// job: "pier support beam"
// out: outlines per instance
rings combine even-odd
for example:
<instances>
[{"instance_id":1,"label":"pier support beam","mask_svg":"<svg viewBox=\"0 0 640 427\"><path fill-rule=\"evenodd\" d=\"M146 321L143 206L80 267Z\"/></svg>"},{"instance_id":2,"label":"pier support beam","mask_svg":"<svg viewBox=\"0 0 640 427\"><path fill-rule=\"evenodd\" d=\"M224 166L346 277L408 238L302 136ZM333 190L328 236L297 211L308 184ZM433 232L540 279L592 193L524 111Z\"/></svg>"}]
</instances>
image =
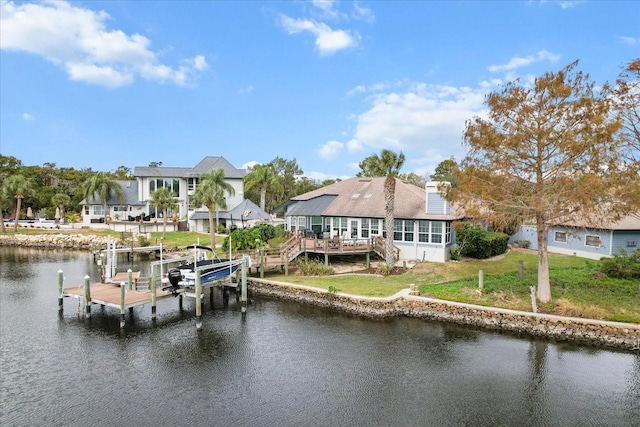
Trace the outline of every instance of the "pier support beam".
<instances>
[{"instance_id":1,"label":"pier support beam","mask_svg":"<svg viewBox=\"0 0 640 427\"><path fill-rule=\"evenodd\" d=\"M84 283L85 311L86 317L90 318L91 316L91 302L90 281L90 277L86 274L84 278Z\"/></svg>"},{"instance_id":2,"label":"pier support beam","mask_svg":"<svg viewBox=\"0 0 640 427\"><path fill-rule=\"evenodd\" d=\"M63 284L64 280L63 271L59 269L58 274L58 300L59 312L63 312Z\"/></svg>"}]
</instances>

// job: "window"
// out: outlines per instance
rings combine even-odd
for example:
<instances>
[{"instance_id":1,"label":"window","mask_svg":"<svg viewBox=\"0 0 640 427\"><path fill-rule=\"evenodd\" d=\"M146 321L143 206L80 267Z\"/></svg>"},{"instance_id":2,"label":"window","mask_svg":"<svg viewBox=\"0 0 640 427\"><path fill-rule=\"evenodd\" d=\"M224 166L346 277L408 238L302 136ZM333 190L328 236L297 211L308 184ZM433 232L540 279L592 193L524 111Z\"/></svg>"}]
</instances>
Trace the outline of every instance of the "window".
<instances>
[{"instance_id":1,"label":"window","mask_svg":"<svg viewBox=\"0 0 640 427\"><path fill-rule=\"evenodd\" d=\"M347 218L342 218L334 217L333 220L333 228L337 233L340 237L341 236L346 232L347 232Z\"/></svg>"},{"instance_id":2,"label":"window","mask_svg":"<svg viewBox=\"0 0 640 427\"><path fill-rule=\"evenodd\" d=\"M442 222L440 221L432 221L431 224L431 242L434 243L442 243Z\"/></svg>"},{"instance_id":3,"label":"window","mask_svg":"<svg viewBox=\"0 0 640 427\"><path fill-rule=\"evenodd\" d=\"M556 231L554 235L554 241L557 242L563 243L567 243L567 234L566 232L562 232Z\"/></svg>"},{"instance_id":4,"label":"window","mask_svg":"<svg viewBox=\"0 0 640 427\"><path fill-rule=\"evenodd\" d=\"M404 223L404 241L406 241L410 242L414 241L414 221L410 220L405 220Z\"/></svg>"},{"instance_id":5,"label":"window","mask_svg":"<svg viewBox=\"0 0 640 427\"><path fill-rule=\"evenodd\" d=\"M307 225L306 217L300 216L302 217L298 217L298 228L304 230L306 229L306 223Z\"/></svg>"},{"instance_id":6,"label":"window","mask_svg":"<svg viewBox=\"0 0 640 427\"><path fill-rule=\"evenodd\" d=\"M92 215L96 216L105 215L105 211L103 210L103 206L99 205L96 205L92 206L93 210L92 208L93 212Z\"/></svg>"},{"instance_id":7,"label":"window","mask_svg":"<svg viewBox=\"0 0 640 427\"><path fill-rule=\"evenodd\" d=\"M450 243L451 241L451 225L449 222L445 222L445 243Z\"/></svg>"},{"instance_id":8,"label":"window","mask_svg":"<svg viewBox=\"0 0 640 427\"><path fill-rule=\"evenodd\" d=\"M600 236L592 235L587 235L585 239L585 245L587 246L599 248L601 245L601 241Z\"/></svg>"},{"instance_id":9,"label":"window","mask_svg":"<svg viewBox=\"0 0 640 427\"><path fill-rule=\"evenodd\" d=\"M626 243L626 247L637 247L637 241L633 240L628 240Z\"/></svg>"},{"instance_id":10,"label":"window","mask_svg":"<svg viewBox=\"0 0 640 427\"><path fill-rule=\"evenodd\" d=\"M313 216L311 219L311 229L314 233L319 234L322 230L322 217L318 216Z\"/></svg>"},{"instance_id":11,"label":"window","mask_svg":"<svg viewBox=\"0 0 640 427\"><path fill-rule=\"evenodd\" d=\"M378 235L380 234L379 229L379 221L376 219L375 219L371 221L371 235Z\"/></svg>"},{"instance_id":12,"label":"window","mask_svg":"<svg viewBox=\"0 0 640 427\"><path fill-rule=\"evenodd\" d=\"M403 239L403 232L402 234L403 228L403 222L404 221L395 219L394 221L394 225L393 230L394 228L393 239L395 241L402 241Z\"/></svg>"},{"instance_id":13,"label":"window","mask_svg":"<svg viewBox=\"0 0 640 427\"><path fill-rule=\"evenodd\" d=\"M369 233L370 221L368 218L363 218L361 221L361 234L363 238L367 238L369 237Z\"/></svg>"},{"instance_id":14,"label":"window","mask_svg":"<svg viewBox=\"0 0 640 427\"><path fill-rule=\"evenodd\" d=\"M422 220L418 221L418 241L422 243L428 243L429 241L429 229L430 221L429 221Z\"/></svg>"}]
</instances>

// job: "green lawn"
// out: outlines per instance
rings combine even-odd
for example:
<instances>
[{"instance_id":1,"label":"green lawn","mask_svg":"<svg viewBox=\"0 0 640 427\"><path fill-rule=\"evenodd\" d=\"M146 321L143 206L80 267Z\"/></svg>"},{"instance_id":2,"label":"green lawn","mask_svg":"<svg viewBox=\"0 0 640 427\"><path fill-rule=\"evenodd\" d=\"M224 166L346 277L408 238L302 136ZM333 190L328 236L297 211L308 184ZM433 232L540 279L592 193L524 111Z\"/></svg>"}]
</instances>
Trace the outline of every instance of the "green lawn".
<instances>
[{"instance_id":1,"label":"green lawn","mask_svg":"<svg viewBox=\"0 0 640 427\"><path fill-rule=\"evenodd\" d=\"M491 260L438 263L420 263L402 275L382 277L351 275L341 275L314 277L306 277L297 275L269 274L270 279L328 289L331 285L340 292L358 295L378 297L390 296L413 283L418 285L421 295L445 300L519 310L531 311L530 286L537 285L537 255L530 251L512 251L505 255ZM549 258L552 293L553 300L547 304L537 306L540 312L562 315L625 322L640 323L640 287L637 281L607 278L598 271L599 262L576 257L550 254ZM479 270L483 270L483 289L479 290ZM520 260L524 268L524 277L520 279Z\"/></svg>"}]
</instances>

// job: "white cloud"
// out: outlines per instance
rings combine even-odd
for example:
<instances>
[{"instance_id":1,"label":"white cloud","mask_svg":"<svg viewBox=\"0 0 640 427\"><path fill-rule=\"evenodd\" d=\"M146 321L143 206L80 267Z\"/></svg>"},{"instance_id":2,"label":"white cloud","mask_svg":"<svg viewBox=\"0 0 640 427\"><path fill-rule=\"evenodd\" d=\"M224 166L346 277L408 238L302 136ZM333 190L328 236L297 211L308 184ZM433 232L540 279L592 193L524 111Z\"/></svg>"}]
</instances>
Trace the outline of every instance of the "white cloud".
<instances>
[{"instance_id":1,"label":"white cloud","mask_svg":"<svg viewBox=\"0 0 640 427\"><path fill-rule=\"evenodd\" d=\"M343 143L338 141L332 140L318 147L316 151L320 157L326 160L331 160L336 158L342 151L344 147Z\"/></svg>"},{"instance_id":2,"label":"white cloud","mask_svg":"<svg viewBox=\"0 0 640 427\"><path fill-rule=\"evenodd\" d=\"M347 144L347 150L350 152L361 152L365 150L364 144L360 141L356 139L351 139Z\"/></svg>"},{"instance_id":3,"label":"white cloud","mask_svg":"<svg viewBox=\"0 0 640 427\"><path fill-rule=\"evenodd\" d=\"M566 0L564 1L560 1L559 4L562 9L569 9L575 7L581 3L585 3L585 0Z\"/></svg>"},{"instance_id":4,"label":"white cloud","mask_svg":"<svg viewBox=\"0 0 640 427\"><path fill-rule=\"evenodd\" d=\"M639 43L640 43L640 41L638 38L626 36L620 36L619 38L622 42L623 43L628 45L633 46Z\"/></svg>"},{"instance_id":5,"label":"white cloud","mask_svg":"<svg viewBox=\"0 0 640 427\"><path fill-rule=\"evenodd\" d=\"M258 164L261 164L256 161L249 161L242 165L241 168L244 169L248 170L253 169L254 166Z\"/></svg>"},{"instance_id":6,"label":"white cloud","mask_svg":"<svg viewBox=\"0 0 640 427\"><path fill-rule=\"evenodd\" d=\"M368 23L372 23L375 22L375 16L372 10L368 8L359 6L357 2L354 2L353 11L353 15L356 19L363 20Z\"/></svg>"},{"instance_id":7,"label":"white cloud","mask_svg":"<svg viewBox=\"0 0 640 427\"><path fill-rule=\"evenodd\" d=\"M393 85L395 89L370 96L371 107L358 116L352 137L346 144L347 150L352 153L365 151L378 152L382 149L390 149L397 152L402 151L407 157L405 167L422 176L433 171L438 163L453 156L459 159L463 158L462 135L466 119L483 114L485 94L490 90L490 84L486 83L475 89L467 87L458 87L401 81ZM389 87L386 83L376 87Z\"/></svg>"},{"instance_id":8,"label":"white cloud","mask_svg":"<svg viewBox=\"0 0 640 427\"><path fill-rule=\"evenodd\" d=\"M305 19L294 19L285 15L281 15L280 20L282 27L290 34L295 34L303 32L309 32L315 36L315 45L320 55L331 55L341 50L352 48L359 44L360 38L358 33L345 30L333 30L326 24Z\"/></svg>"},{"instance_id":9,"label":"white cloud","mask_svg":"<svg viewBox=\"0 0 640 427\"><path fill-rule=\"evenodd\" d=\"M30 121L35 120L35 117L28 113L23 113L21 117L24 121Z\"/></svg>"},{"instance_id":10,"label":"white cloud","mask_svg":"<svg viewBox=\"0 0 640 427\"><path fill-rule=\"evenodd\" d=\"M488 67L489 71L494 72L499 72L510 71L518 69L539 62L544 61L548 61L552 63L557 62L560 56L551 53L545 50L541 50L535 54L523 57L515 57L511 58L507 64L501 65L493 65Z\"/></svg>"},{"instance_id":11,"label":"white cloud","mask_svg":"<svg viewBox=\"0 0 640 427\"><path fill-rule=\"evenodd\" d=\"M204 56L200 55L197 55L193 60L194 68L199 71L203 71L208 69L209 67Z\"/></svg>"},{"instance_id":12,"label":"white cloud","mask_svg":"<svg viewBox=\"0 0 640 427\"><path fill-rule=\"evenodd\" d=\"M17 4L10 1L2 1L0 5L0 49L26 52L40 56L65 69L71 79L112 88L132 83L136 75L154 81L186 85L191 74L208 69L205 57L200 55L186 61L187 65L175 68L160 63L156 54L150 50L151 40L140 34L128 35L119 30L109 30L104 23L111 18L106 12L77 7L65 1Z\"/></svg>"},{"instance_id":13,"label":"white cloud","mask_svg":"<svg viewBox=\"0 0 640 427\"><path fill-rule=\"evenodd\" d=\"M336 0L311 0L311 4L317 8L321 10L324 15L331 18L335 18L339 16L339 14L334 8L335 3L336 5Z\"/></svg>"}]
</instances>

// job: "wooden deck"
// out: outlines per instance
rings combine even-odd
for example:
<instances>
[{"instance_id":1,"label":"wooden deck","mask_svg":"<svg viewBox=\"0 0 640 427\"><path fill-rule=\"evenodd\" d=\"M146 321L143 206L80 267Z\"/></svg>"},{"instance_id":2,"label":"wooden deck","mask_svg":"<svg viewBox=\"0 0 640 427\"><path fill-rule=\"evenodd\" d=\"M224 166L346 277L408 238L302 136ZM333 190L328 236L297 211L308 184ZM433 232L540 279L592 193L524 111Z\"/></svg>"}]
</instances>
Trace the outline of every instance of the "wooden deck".
<instances>
[{"instance_id":1,"label":"wooden deck","mask_svg":"<svg viewBox=\"0 0 640 427\"><path fill-rule=\"evenodd\" d=\"M120 284L90 283L90 293L91 303L117 308L120 309L121 295ZM125 294L125 308L131 308L140 305L152 303L152 293L149 291L140 292L140 291L127 290ZM74 297L80 299L85 299L85 293L84 284L76 287L66 288L63 291L63 297ZM156 292L156 299L159 300L164 298L174 296L169 292L165 292L158 289Z\"/></svg>"},{"instance_id":2,"label":"wooden deck","mask_svg":"<svg viewBox=\"0 0 640 427\"><path fill-rule=\"evenodd\" d=\"M272 268L277 268L284 269L286 274L289 263L301 256L314 255L324 255L325 262L328 266L330 256L366 255L369 263L369 255L374 253L380 256L384 257L384 247L382 238L378 236L371 238L342 238L334 237L330 239L321 239L310 236L292 236L278 249L265 250L261 254L257 251L249 253L252 261L252 268L261 273L265 270ZM394 250L399 251L396 247Z\"/></svg>"}]
</instances>

